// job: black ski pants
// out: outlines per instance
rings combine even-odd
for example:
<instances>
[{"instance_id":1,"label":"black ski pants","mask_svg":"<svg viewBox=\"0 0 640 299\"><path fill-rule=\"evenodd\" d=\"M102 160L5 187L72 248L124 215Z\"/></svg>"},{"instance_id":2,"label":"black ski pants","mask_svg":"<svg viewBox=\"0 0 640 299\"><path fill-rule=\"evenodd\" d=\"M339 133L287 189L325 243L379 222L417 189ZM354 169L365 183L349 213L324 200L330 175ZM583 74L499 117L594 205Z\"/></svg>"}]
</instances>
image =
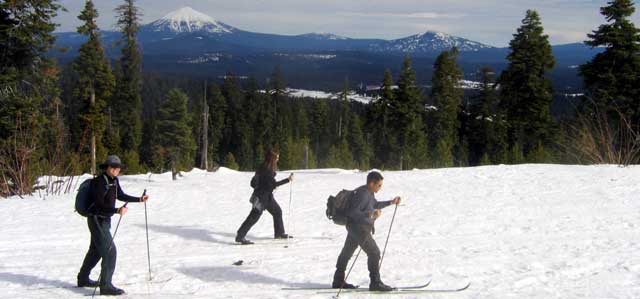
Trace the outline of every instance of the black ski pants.
<instances>
[{"instance_id":1,"label":"black ski pants","mask_svg":"<svg viewBox=\"0 0 640 299\"><path fill-rule=\"evenodd\" d=\"M87 218L89 230L91 234L91 240L89 249L85 257L78 276L88 278L91 271L97 264L102 259L101 265L100 284L101 287L108 287L112 286L112 277L115 269L117 252L110 233L111 223L111 218L108 218L96 216L88 216Z\"/></svg>"},{"instance_id":2,"label":"black ski pants","mask_svg":"<svg viewBox=\"0 0 640 299\"><path fill-rule=\"evenodd\" d=\"M380 282L379 264L381 256L380 250L372 236L372 232L373 228L369 225L351 224L347 223L346 228L348 233L343 247L336 264L336 271L334 275L334 283L341 283L344 281L345 271L349 261L356 249L360 246L367 255L368 259L368 267L371 283Z\"/></svg>"},{"instance_id":3,"label":"black ski pants","mask_svg":"<svg viewBox=\"0 0 640 299\"><path fill-rule=\"evenodd\" d=\"M281 208L275 200L272 196L263 204L263 208L267 210L273 217L274 237L280 236L285 233ZM257 223L263 213L263 209L259 209L254 207L249 214L238 230L236 237L239 239L245 238L246 235L253 225Z\"/></svg>"}]
</instances>

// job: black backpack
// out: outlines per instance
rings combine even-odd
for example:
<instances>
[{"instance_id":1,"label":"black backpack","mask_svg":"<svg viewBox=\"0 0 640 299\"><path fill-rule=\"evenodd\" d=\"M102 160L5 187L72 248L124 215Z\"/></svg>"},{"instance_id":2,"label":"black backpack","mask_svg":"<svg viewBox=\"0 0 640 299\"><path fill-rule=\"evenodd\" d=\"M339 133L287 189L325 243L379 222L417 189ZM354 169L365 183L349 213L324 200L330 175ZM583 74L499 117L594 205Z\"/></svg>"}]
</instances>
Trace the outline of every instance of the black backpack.
<instances>
[{"instance_id":1,"label":"black backpack","mask_svg":"<svg viewBox=\"0 0 640 299\"><path fill-rule=\"evenodd\" d=\"M80 184L75 200L75 208L76 212L82 216L87 217L91 215L91 209L95 204L90 195L91 181L96 178L90 178L92 179L87 179ZM106 182L107 180L105 195L108 190L109 186L107 178L105 177Z\"/></svg>"},{"instance_id":2,"label":"black backpack","mask_svg":"<svg viewBox=\"0 0 640 299\"><path fill-rule=\"evenodd\" d=\"M258 175L254 175L251 180L250 182L250 186L254 189L258 186L259 182L259 177Z\"/></svg>"},{"instance_id":3,"label":"black backpack","mask_svg":"<svg viewBox=\"0 0 640 299\"><path fill-rule=\"evenodd\" d=\"M348 212L351 206L351 203L356 192L357 191L351 190L347 190L343 189L335 196L330 196L327 200L327 204L326 215L328 219L332 220L335 224L340 225L346 225L348 217Z\"/></svg>"}]
</instances>

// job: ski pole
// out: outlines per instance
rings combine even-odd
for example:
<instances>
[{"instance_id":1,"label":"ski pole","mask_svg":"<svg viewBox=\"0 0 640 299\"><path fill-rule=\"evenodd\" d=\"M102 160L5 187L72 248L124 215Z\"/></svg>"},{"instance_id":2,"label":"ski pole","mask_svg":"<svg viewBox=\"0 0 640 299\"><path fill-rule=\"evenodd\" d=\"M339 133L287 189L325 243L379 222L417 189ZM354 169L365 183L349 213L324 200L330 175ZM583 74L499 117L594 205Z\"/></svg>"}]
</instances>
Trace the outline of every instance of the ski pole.
<instances>
[{"instance_id":1,"label":"ski pole","mask_svg":"<svg viewBox=\"0 0 640 299\"><path fill-rule=\"evenodd\" d=\"M146 201L144 202L145 218L145 229L146 233L147 249L148 263L149 275L148 280L151 281L152 277L150 258L150 251L148 231L147 209ZM145 188L142 196L144 197L146 194L146 190Z\"/></svg>"},{"instance_id":2,"label":"ski pole","mask_svg":"<svg viewBox=\"0 0 640 299\"><path fill-rule=\"evenodd\" d=\"M104 258L109 255L109 254L113 247L115 238L120 224L123 216L124 215L120 214L116 227L112 236L111 237L111 242L106 254ZM98 287L99 283L95 286L92 294L92 298L94 298ZM99 282L101 281L102 273L102 271L105 269L101 269L101 272L99 276L98 281ZM125 202L125 204L120 208L126 207L128 203L129 202ZM98 224L96 219L96 225Z\"/></svg>"},{"instance_id":3,"label":"ski pole","mask_svg":"<svg viewBox=\"0 0 640 299\"><path fill-rule=\"evenodd\" d=\"M392 218L389 229L387 237L385 243L384 248L382 253L381 258L379 265L379 269L380 269L382 264L387 246L389 239L391 231L394 221L398 206L398 204L396 204Z\"/></svg>"},{"instance_id":4,"label":"ski pole","mask_svg":"<svg viewBox=\"0 0 640 299\"><path fill-rule=\"evenodd\" d=\"M290 181L290 195L288 209L288 217L287 215L288 221L288 223L290 234L292 230L291 227L291 212L292 194L292 189L293 183L294 182ZM286 246L288 249L289 241L289 237L287 237L287 246ZM294 174L290 174L290 176L292 175Z\"/></svg>"},{"instance_id":5,"label":"ski pole","mask_svg":"<svg viewBox=\"0 0 640 299\"><path fill-rule=\"evenodd\" d=\"M350 268L341 284L341 285L338 292L335 297L335 298L339 298L341 292L353 268L354 267L360 253L361 253L362 249L361 247L360 247L357 254L356 253L356 257L355 257L351 267Z\"/></svg>"}]
</instances>

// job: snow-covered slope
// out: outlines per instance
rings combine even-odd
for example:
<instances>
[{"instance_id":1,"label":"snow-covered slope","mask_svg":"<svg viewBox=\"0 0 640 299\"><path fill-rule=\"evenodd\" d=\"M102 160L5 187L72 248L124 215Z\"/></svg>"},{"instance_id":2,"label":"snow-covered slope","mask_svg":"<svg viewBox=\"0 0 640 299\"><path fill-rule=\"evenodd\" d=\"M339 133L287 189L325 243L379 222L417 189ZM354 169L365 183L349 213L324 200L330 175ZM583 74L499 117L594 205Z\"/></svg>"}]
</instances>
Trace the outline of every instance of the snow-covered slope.
<instances>
[{"instance_id":1,"label":"snow-covered slope","mask_svg":"<svg viewBox=\"0 0 640 299\"><path fill-rule=\"evenodd\" d=\"M392 298L640 298L640 167L531 165L384 172L384 187L376 196L383 201L399 194L405 202L398 207L381 271L384 282L396 286L418 284L432 276L432 289L455 287L471 282L470 288L458 294L397 295ZM172 182L169 174L123 176L121 180L124 190L131 194L141 194L146 187L152 199L147 203L152 271L152 281L147 283L147 266L144 205L132 203L122 221L116 238L118 261L113 283L130 292L127 298L327 298L331 295L302 291L288 291L281 288L327 286L331 281L335 263L346 234L344 228L335 225L325 218L326 197L344 188L353 188L365 182L366 172L331 169L297 171L293 185L285 185L276 190L275 197L282 207L287 231L296 237L291 243L272 240L272 217L266 212L247 237L258 244L251 246L236 246L233 240L237 229L249 212L250 180L252 173L222 169L214 174L195 170ZM85 298L93 290L74 288L75 277L89 243L86 220L73 212L73 195L0 199L0 298ZM377 222L375 238L382 250L391 223L394 207L388 207ZM368 283L366 260L361 254L348 281L367 287ZM387 298L391 296L355 296L344 293L343 298ZM278 173L278 179L288 176L287 171ZM240 267L231 264L240 260L244 261ZM91 276L97 278L99 266Z\"/></svg>"},{"instance_id":2,"label":"snow-covered slope","mask_svg":"<svg viewBox=\"0 0 640 299\"><path fill-rule=\"evenodd\" d=\"M223 34L232 33L238 29L218 21L207 15L197 11L189 7L184 7L169 13L162 18L144 26L145 31L161 31L177 33L184 33L201 32Z\"/></svg>"},{"instance_id":3,"label":"snow-covered slope","mask_svg":"<svg viewBox=\"0 0 640 299\"><path fill-rule=\"evenodd\" d=\"M462 52L477 51L486 48L492 48L492 47L484 44L438 32L428 31L427 32L399 39L389 41L382 43L371 45L370 50L378 52L391 52L414 53L425 53L438 52L456 47Z\"/></svg>"}]
</instances>

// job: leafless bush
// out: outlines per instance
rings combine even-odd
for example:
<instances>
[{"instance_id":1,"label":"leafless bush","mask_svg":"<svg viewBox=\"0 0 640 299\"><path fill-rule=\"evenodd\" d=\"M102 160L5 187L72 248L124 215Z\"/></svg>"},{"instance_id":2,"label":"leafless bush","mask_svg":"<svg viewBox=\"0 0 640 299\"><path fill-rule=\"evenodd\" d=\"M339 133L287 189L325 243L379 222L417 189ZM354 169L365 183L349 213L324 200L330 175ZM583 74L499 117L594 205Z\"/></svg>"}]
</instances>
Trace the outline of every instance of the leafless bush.
<instances>
[{"instance_id":1,"label":"leafless bush","mask_svg":"<svg viewBox=\"0 0 640 299\"><path fill-rule=\"evenodd\" d=\"M33 192L33 186L36 178L33 172L33 161L37 148L37 137L35 124L30 124L24 125L19 114L16 120L16 129L14 134L0 144L0 172L2 173L0 185L0 194L4 197L15 195L22 196Z\"/></svg>"},{"instance_id":2,"label":"leafless bush","mask_svg":"<svg viewBox=\"0 0 640 299\"><path fill-rule=\"evenodd\" d=\"M625 166L632 164L637 164L640 160L640 135L638 131L638 127L633 125L627 116L617 110L612 114L607 114L606 112L596 111L590 114L579 114L575 123L569 126L568 132L564 146L567 154L575 158L578 163L587 164L615 164Z\"/></svg>"}]
</instances>

